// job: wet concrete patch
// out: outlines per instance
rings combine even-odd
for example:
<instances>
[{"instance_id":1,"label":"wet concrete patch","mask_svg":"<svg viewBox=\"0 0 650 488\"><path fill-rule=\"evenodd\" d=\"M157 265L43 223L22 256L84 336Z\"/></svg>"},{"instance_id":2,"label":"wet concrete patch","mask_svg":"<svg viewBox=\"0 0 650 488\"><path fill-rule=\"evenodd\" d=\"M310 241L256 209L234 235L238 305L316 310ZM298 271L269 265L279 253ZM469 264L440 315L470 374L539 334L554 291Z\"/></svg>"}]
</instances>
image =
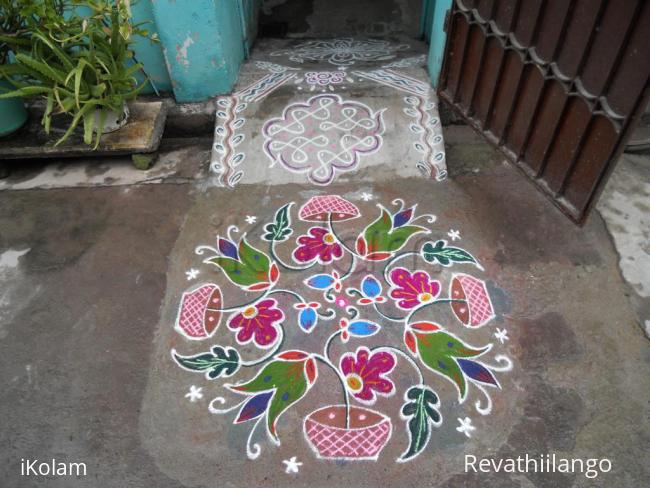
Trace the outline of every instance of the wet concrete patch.
<instances>
[{"instance_id":1,"label":"wet concrete patch","mask_svg":"<svg viewBox=\"0 0 650 488\"><path fill-rule=\"evenodd\" d=\"M47 205L36 201L33 194L25 193L16 194L11 200L11 212L0 213L0 225L7 230L0 241L5 246L11 246L23 242L31 242L31 251L22 261L22 268L29 273L46 272L74 264L97 240L104 228L110 212L110 204L103 198L99 198L95 193L87 192L84 199L77 204L70 205L70 193L63 191L48 194ZM23 215L20 226L13 225L16 215ZM33 211L35 203L38 207L38 211ZM61 224L53 226L52 222Z\"/></svg>"},{"instance_id":2,"label":"wet concrete patch","mask_svg":"<svg viewBox=\"0 0 650 488\"><path fill-rule=\"evenodd\" d=\"M146 375L155 320L165 286L166 258L177 233L190 198L187 187L173 186L131 188L126 194L122 189L111 189L10 192L0 193L1 249L23 248L27 242L33 247L17 261L18 275L2 276L3 297L9 286L21 286L20 293L12 293L10 303L0 304L13 312L9 315L2 314L4 334L0 340L0 368L4 390L0 403L4 423L0 439L4 447L2 473L7 486L35 486L31 480L20 476L20 457L57 458L62 461L87 463L88 477L72 481L66 478L48 479L45 484L52 487L87 486L179 486L157 471L133 434L137 428L142 382Z\"/></svg>"},{"instance_id":3,"label":"wet concrete patch","mask_svg":"<svg viewBox=\"0 0 650 488\"><path fill-rule=\"evenodd\" d=\"M90 165L85 168L86 175L90 178L101 175L105 174L106 172L110 170L110 166L109 166L105 164L99 164L95 165Z\"/></svg>"},{"instance_id":4,"label":"wet concrete patch","mask_svg":"<svg viewBox=\"0 0 650 488\"><path fill-rule=\"evenodd\" d=\"M46 160L16 161L7 163L12 173L8 178L0 180L0 191L11 190L74 188L144 184L194 180L205 175L208 166L210 141L197 138L181 140L167 140L161 145L159 158L151 169L144 171L135 168L129 157L98 158L88 158L72 159L65 162Z\"/></svg>"},{"instance_id":5,"label":"wet concrete patch","mask_svg":"<svg viewBox=\"0 0 650 488\"><path fill-rule=\"evenodd\" d=\"M518 323L520 333L519 340L521 351L520 359L526 371L542 373L550 363L556 364L560 362L574 362L579 358L581 351L574 332L568 325L563 316L556 312L548 312L532 320L523 320Z\"/></svg>"},{"instance_id":6,"label":"wet concrete patch","mask_svg":"<svg viewBox=\"0 0 650 488\"><path fill-rule=\"evenodd\" d=\"M483 230L499 238L499 248L495 255L496 262L515 264L523 269L528 268L535 263L561 262L571 266L599 266L601 259L594 233L583 232L567 219L546 199L508 163L505 161L492 172L493 178L481 179L481 185L462 189L475 204L469 212L471 217L481 222ZM518 178L518 184L507 187L506 199L502 184L510 178L509 173ZM503 225L507 222L508 227L518 228L518 232L505 234ZM540 228L544 229L543 233L538 232Z\"/></svg>"},{"instance_id":7,"label":"wet concrete patch","mask_svg":"<svg viewBox=\"0 0 650 488\"><path fill-rule=\"evenodd\" d=\"M546 383L533 380L527 392L521 419L514 425L507 442L509 448L502 450L501 454L509 456L515 456L519 453L527 453L531 456L538 457L542 454L560 451L572 452L575 447L576 437L583 422L584 404L577 392L571 389L555 387Z\"/></svg>"}]
</instances>

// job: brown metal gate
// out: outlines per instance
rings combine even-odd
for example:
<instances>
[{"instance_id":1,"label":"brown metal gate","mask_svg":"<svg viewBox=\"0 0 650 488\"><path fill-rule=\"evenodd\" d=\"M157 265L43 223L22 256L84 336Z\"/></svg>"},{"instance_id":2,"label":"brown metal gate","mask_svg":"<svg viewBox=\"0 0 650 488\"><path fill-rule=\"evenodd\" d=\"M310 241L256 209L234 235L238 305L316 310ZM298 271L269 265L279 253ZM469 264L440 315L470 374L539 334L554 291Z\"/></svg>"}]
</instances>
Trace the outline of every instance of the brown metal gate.
<instances>
[{"instance_id":1,"label":"brown metal gate","mask_svg":"<svg viewBox=\"0 0 650 488\"><path fill-rule=\"evenodd\" d=\"M483 131L488 140L499 147L515 163L576 222L582 222L595 200L624 145L633 123L643 111L650 95L648 84L650 72L650 0L455 0L448 23L448 39L439 87L440 97L452 105L476 129Z\"/></svg>"}]
</instances>

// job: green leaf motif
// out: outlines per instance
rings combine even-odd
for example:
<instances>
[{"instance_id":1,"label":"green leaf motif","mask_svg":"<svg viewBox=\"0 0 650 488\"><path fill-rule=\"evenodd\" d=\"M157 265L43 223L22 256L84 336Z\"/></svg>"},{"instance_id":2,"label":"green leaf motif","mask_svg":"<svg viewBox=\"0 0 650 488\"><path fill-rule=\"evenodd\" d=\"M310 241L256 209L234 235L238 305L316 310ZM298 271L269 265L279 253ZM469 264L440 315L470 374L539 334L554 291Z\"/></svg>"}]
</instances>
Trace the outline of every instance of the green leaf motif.
<instances>
[{"instance_id":1,"label":"green leaf motif","mask_svg":"<svg viewBox=\"0 0 650 488\"><path fill-rule=\"evenodd\" d=\"M276 423L281 414L303 397L308 389L308 383L305 371L305 361L292 361L274 360L266 365L254 378L244 384L229 386L232 390L245 393L257 393L274 390L274 393L267 411L267 428L269 433L275 441L279 443L276 428Z\"/></svg>"},{"instance_id":2,"label":"green leaf motif","mask_svg":"<svg viewBox=\"0 0 650 488\"><path fill-rule=\"evenodd\" d=\"M421 226L407 225L394 229L389 232L387 241L386 248L381 250L394 252L402 248L413 235L423 232L429 231Z\"/></svg>"},{"instance_id":3,"label":"green leaf motif","mask_svg":"<svg viewBox=\"0 0 650 488\"><path fill-rule=\"evenodd\" d=\"M380 217L377 219L366 228L364 232L364 236L368 249L368 253L371 253L383 250L387 246L388 234L392 227L392 219L389 213L383 208Z\"/></svg>"},{"instance_id":4,"label":"green leaf motif","mask_svg":"<svg viewBox=\"0 0 650 488\"><path fill-rule=\"evenodd\" d=\"M265 280L267 275L261 274L246 266L241 261L226 257L213 257L206 261L220 267L229 279L229 280L235 284L243 287L247 287Z\"/></svg>"},{"instance_id":5,"label":"green leaf motif","mask_svg":"<svg viewBox=\"0 0 650 488\"><path fill-rule=\"evenodd\" d=\"M479 267L480 266L477 260L468 252L462 248L447 246L447 241L443 240L438 240L435 244L431 242L425 243L421 251L422 256L427 262L432 263L437 262L441 265L447 267L451 266L454 263L472 263Z\"/></svg>"},{"instance_id":6,"label":"green leaf motif","mask_svg":"<svg viewBox=\"0 0 650 488\"><path fill-rule=\"evenodd\" d=\"M274 241L281 242L287 240L293 231L291 228L291 220L289 210L293 203L293 202L285 205L276 212L273 223L266 224L264 228L265 233L262 238L266 241Z\"/></svg>"},{"instance_id":7,"label":"green leaf motif","mask_svg":"<svg viewBox=\"0 0 650 488\"><path fill-rule=\"evenodd\" d=\"M440 331L430 333L423 333L413 332L416 338L418 355L424 365L433 371L445 377L454 383L458 389L459 395L459 400L463 401L466 395L466 390L467 384L463 373L455 358L465 358L478 356L488 351L491 346L487 346L480 349L472 348L453 335Z\"/></svg>"},{"instance_id":8,"label":"green leaf motif","mask_svg":"<svg viewBox=\"0 0 650 488\"><path fill-rule=\"evenodd\" d=\"M414 458L422 452L428 444L431 433L431 425L439 426L443 420L437 409L439 405L438 397L433 390L425 386L414 386L407 391L404 397L405 403L402 408L401 412L401 416L404 420L408 420L407 425L407 429L410 441L408 449L400 456L399 461L404 462L408 461Z\"/></svg>"},{"instance_id":9,"label":"green leaf motif","mask_svg":"<svg viewBox=\"0 0 650 488\"><path fill-rule=\"evenodd\" d=\"M178 365L184 369L195 372L204 372L206 379L213 380L220 377L229 377L236 373L240 365L240 358L239 353L234 349L229 347L213 346L210 352L202 353L192 356L182 356L172 350L172 356Z\"/></svg>"},{"instance_id":10,"label":"green leaf motif","mask_svg":"<svg viewBox=\"0 0 650 488\"><path fill-rule=\"evenodd\" d=\"M367 250L368 254L379 252L394 252L402 248L413 235L422 232L429 232L425 228L414 225L407 225L393 229L393 219L388 211L382 208L380 216L365 229L364 234L364 238L367 244Z\"/></svg>"},{"instance_id":11,"label":"green leaf motif","mask_svg":"<svg viewBox=\"0 0 650 488\"><path fill-rule=\"evenodd\" d=\"M254 289L263 289L264 284L268 286L270 277L271 262L266 254L250 245L244 237L240 240L237 253L239 259L223 256L216 256L203 261L215 265L221 268L231 282L239 286L250 290Z\"/></svg>"},{"instance_id":12,"label":"green leaf motif","mask_svg":"<svg viewBox=\"0 0 650 488\"><path fill-rule=\"evenodd\" d=\"M239 244L239 258L246 267L258 273L262 273L263 277L267 278L270 266L270 262L268 256L264 253L255 248L248 243L245 238L242 238Z\"/></svg>"}]
</instances>

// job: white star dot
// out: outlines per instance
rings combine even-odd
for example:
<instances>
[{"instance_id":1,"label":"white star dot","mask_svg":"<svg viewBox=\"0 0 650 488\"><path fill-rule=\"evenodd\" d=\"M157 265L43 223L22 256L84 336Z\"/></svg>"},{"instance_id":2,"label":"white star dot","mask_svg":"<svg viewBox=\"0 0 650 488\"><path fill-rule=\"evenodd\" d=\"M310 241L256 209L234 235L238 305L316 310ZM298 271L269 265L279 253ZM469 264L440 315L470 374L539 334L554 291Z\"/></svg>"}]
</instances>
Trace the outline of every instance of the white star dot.
<instances>
[{"instance_id":1,"label":"white star dot","mask_svg":"<svg viewBox=\"0 0 650 488\"><path fill-rule=\"evenodd\" d=\"M251 224L253 224L257 221L257 217L255 216L248 215L245 217L246 223Z\"/></svg>"},{"instance_id":2,"label":"white star dot","mask_svg":"<svg viewBox=\"0 0 650 488\"><path fill-rule=\"evenodd\" d=\"M459 240L461 239L460 234L461 233L457 230L450 230L447 234L451 239L453 241Z\"/></svg>"},{"instance_id":3,"label":"white star dot","mask_svg":"<svg viewBox=\"0 0 650 488\"><path fill-rule=\"evenodd\" d=\"M361 199L366 202L374 199L373 195L370 193L364 192L361 195Z\"/></svg>"},{"instance_id":4,"label":"white star dot","mask_svg":"<svg viewBox=\"0 0 650 488\"><path fill-rule=\"evenodd\" d=\"M190 281L196 279L200 272L199 271L199 270L193 268L185 272L188 281Z\"/></svg>"},{"instance_id":5,"label":"white star dot","mask_svg":"<svg viewBox=\"0 0 650 488\"><path fill-rule=\"evenodd\" d=\"M296 456L294 456L287 460L282 461L286 466L285 472L289 474L297 474L299 471L299 467L303 464L302 462L298 462Z\"/></svg>"},{"instance_id":6,"label":"white star dot","mask_svg":"<svg viewBox=\"0 0 650 488\"><path fill-rule=\"evenodd\" d=\"M201 387L197 387L193 384L190 388L189 392L185 395L185 398L187 398L193 403L203 398L202 388Z\"/></svg>"},{"instance_id":7,"label":"white star dot","mask_svg":"<svg viewBox=\"0 0 650 488\"><path fill-rule=\"evenodd\" d=\"M495 333L494 334L494 335L501 343L502 344L509 340L508 333L506 329L501 329L497 328Z\"/></svg>"},{"instance_id":8,"label":"white star dot","mask_svg":"<svg viewBox=\"0 0 650 488\"><path fill-rule=\"evenodd\" d=\"M469 439L471 436L471 432L477 429L473 426L471 418L467 417L463 418L465 419L458 418L458 420L460 424L461 425L455 429L459 432L464 433Z\"/></svg>"}]
</instances>

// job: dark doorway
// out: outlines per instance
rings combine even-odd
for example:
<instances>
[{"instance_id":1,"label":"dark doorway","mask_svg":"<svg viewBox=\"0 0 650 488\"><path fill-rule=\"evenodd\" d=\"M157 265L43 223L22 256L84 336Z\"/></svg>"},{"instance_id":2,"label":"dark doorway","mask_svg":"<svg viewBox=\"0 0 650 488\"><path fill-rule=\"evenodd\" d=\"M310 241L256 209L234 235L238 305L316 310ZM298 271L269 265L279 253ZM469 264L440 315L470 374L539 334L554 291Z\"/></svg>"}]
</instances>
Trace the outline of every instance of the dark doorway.
<instances>
[{"instance_id":1,"label":"dark doorway","mask_svg":"<svg viewBox=\"0 0 650 488\"><path fill-rule=\"evenodd\" d=\"M263 0L260 21L260 37L328 38L341 37L381 37L404 36L415 38L421 35L421 18L422 0Z\"/></svg>"}]
</instances>

